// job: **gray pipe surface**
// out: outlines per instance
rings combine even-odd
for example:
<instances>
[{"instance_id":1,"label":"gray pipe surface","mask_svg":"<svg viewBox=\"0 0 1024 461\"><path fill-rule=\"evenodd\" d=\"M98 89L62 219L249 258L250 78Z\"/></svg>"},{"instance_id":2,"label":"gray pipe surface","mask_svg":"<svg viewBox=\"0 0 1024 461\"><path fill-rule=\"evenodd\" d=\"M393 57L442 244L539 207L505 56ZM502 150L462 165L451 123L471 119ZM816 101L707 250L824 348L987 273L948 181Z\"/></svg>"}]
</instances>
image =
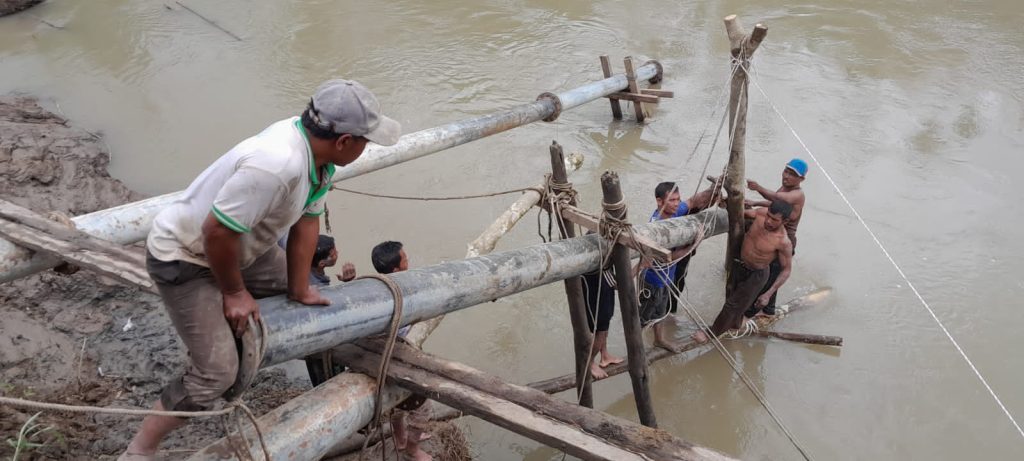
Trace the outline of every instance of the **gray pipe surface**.
<instances>
[{"instance_id":1,"label":"gray pipe surface","mask_svg":"<svg viewBox=\"0 0 1024 461\"><path fill-rule=\"evenodd\" d=\"M546 118L555 113L556 107L552 99L545 98L538 101L522 105L492 114L468 119L404 135L396 145L387 147L371 144L356 162L339 169L332 178L332 182L337 182L438 152ZM121 244L129 244L145 239L156 214L181 195L180 191L72 218L79 230L105 240ZM0 238L0 283L17 279L56 266L60 261L56 258L35 253ZM567 110L627 88L625 75L621 74L558 94L562 110ZM650 63L637 70L637 79L649 80L657 76L657 64Z\"/></svg>"},{"instance_id":2,"label":"gray pipe surface","mask_svg":"<svg viewBox=\"0 0 1024 461\"><path fill-rule=\"evenodd\" d=\"M414 269L390 275L403 293L403 326L592 271L597 268L600 238L596 235L570 239ZM333 303L326 307L311 307L292 302L281 296L259 300L261 317L268 332L267 345L261 368L301 357L361 338L385 332L394 308L391 292L378 280L364 279L320 290ZM652 239L667 248L688 244L694 237L698 224L705 218L710 220L707 237L724 231L727 219L725 211L717 208L700 214L636 226L636 232Z\"/></svg>"},{"instance_id":3,"label":"gray pipe surface","mask_svg":"<svg viewBox=\"0 0 1024 461\"><path fill-rule=\"evenodd\" d=\"M405 302L403 324L413 323L436 313L450 312L501 297L594 270L598 265L598 235L590 235L463 260L448 262L394 274L394 279L402 289ZM384 332L392 311L390 292L377 280L362 280L321 291L333 301L331 306L314 308L288 303L282 297L260 300L261 314L269 331L268 349L262 366L267 366L361 337ZM351 435L371 421L374 404L374 380L364 375L344 373L258 418L272 460L312 460L324 457L333 445ZM683 246L692 242L698 225L707 219L706 237L724 233L727 227L727 212L716 208L698 214L637 226L636 231L667 247ZM228 439L222 438L189 457L194 461L235 459ZM384 404L389 409L409 393L389 385ZM260 449L255 432L245 424L245 444L259 457ZM722 459L718 454L700 447L694 448L707 459ZM347 300L359 300L359 307L342 304ZM606 250L612 247L605 241L600 247ZM444 284L429 286L439 280ZM306 326L295 322L310 322Z\"/></svg>"}]
</instances>

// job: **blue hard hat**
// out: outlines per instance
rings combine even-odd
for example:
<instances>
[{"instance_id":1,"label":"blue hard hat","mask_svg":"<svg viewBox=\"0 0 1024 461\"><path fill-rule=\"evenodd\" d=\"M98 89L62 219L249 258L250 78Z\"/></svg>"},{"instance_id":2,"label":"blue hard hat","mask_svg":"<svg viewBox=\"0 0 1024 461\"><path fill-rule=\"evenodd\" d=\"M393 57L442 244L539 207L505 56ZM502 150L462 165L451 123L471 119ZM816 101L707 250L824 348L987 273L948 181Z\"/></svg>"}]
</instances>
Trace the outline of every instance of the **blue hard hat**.
<instances>
[{"instance_id":1,"label":"blue hard hat","mask_svg":"<svg viewBox=\"0 0 1024 461\"><path fill-rule=\"evenodd\" d=\"M805 177L808 169L807 163L803 160L799 158L794 158L786 164L786 168L794 171L797 175L801 177Z\"/></svg>"}]
</instances>

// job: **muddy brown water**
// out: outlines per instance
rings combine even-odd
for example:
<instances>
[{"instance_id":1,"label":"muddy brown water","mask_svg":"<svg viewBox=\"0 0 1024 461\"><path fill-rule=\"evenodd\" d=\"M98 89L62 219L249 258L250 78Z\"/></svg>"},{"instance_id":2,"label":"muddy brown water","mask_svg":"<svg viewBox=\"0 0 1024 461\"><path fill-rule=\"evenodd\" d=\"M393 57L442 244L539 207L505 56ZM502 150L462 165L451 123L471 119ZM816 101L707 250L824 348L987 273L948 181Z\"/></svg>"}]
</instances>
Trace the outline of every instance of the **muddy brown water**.
<instances>
[{"instance_id":1,"label":"muddy brown water","mask_svg":"<svg viewBox=\"0 0 1024 461\"><path fill-rule=\"evenodd\" d=\"M676 177L688 190L696 186L707 147L687 161L729 71L722 16L738 12L748 26L761 19L771 30L756 58L758 78L1015 415L1024 419L1024 359L1019 332L1024 323L1024 246L1019 243L1024 216L1013 179L1024 170L1023 85L1018 72L1024 65L1024 5L1018 2L856 1L813 2L500 2L191 2L187 4L244 39L239 42L171 2L52 0L25 13L0 19L0 92L33 93L86 129L101 133L112 152L111 173L141 193L154 194L181 189L219 154L271 122L300 111L314 86L326 78L343 76L367 83L409 132L532 100L539 92L569 88L600 76L597 56L608 53L617 67L624 54L660 59L667 69L664 88L674 91L644 126L611 120L607 102L598 101L562 115L556 123L536 124L349 181L347 187L398 195L466 194L533 185L548 168L547 146L553 138L587 159L573 179L587 208L599 205L599 172L609 169L620 171L633 221L649 216L656 182ZM774 341L730 341L730 352L816 459L1011 459L1021 455L1023 440L825 179L813 166L804 187L808 197L792 279L781 291L785 299L828 285L836 290L825 303L778 325L788 331L842 335L846 343L840 352ZM691 441L746 459L794 459L799 456L720 356L710 350L653 365L653 388L660 426ZM561 286L551 286L451 315L426 345L429 350L523 383L571 370L570 339ZM331 193L332 224L343 258L370 272L369 249L382 238L405 241L414 266L463 257L465 245L513 200L509 197L453 202L399 202ZM749 116L747 174L765 184L777 185L782 163L802 150L762 97L754 93ZM687 296L707 317L722 301L722 238L703 244L691 267ZM468 423L480 459L560 459L560 453L478 421ZM596 386L597 408L636 420L626 375ZM533 213L498 248L511 248L539 242ZM625 355L618 316L612 327L612 351ZM711 158L711 169L721 168L726 156L721 145Z\"/></svg>"}]
</instances>

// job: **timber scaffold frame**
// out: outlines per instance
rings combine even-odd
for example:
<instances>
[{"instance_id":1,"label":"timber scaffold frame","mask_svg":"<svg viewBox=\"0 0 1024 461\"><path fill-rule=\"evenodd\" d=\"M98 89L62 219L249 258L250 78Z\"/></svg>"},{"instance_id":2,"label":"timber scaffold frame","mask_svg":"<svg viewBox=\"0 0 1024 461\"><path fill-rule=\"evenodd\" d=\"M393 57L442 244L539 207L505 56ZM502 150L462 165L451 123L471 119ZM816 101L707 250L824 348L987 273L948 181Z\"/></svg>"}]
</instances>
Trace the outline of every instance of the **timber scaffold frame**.
<instances>
[{"instance_id":1,"label":"timber scaffold frame","mask_svg":"<svg viewBox=\"0 0 1024 461\"><path fill-rule=\"evenodd\" d=\"M464 260L450 261L391 275L405 302L401 325L414 325L405 343L396 346L381 404L390 409L414 392L446 405L461 413L470 414L580 458L590 460L722 460L731 458L708 448L698 447L658 428L649 390L648 363L674 354L665 350L644 351L630 253L634 251L666 263L672 257L669 249L692 243L702 223L705 237L727 232L727 211L715 208L696 215L635 226L629 224L617 173L602 174L603 206L601 217L578 208L562 147L554 142L549 149L552 171L541 187L528 191L471 245ZM359 280L321 291L333 304L328 307L306 307L278 297L259 300L263 327L248 329L238 386L243 389L258 369L324 351L359 373L342 373L257 419L271 460L315 459L363 445L357 430L366 424L372 411L383 347L380 340L369 337L386 331L393 308L392 292L377 281ZM506 382L502 378L418 350L445 314L558 281L564 281L573 333L575 374L523 386ZM142 238L154 214L177 196L172 194L72 219L65 226L8 202L0 201L0 281L11 280L64 262L83 267L152 293L153 288L140 255L122 246ZM672 91L638 88L638 80L661 81L663 66L652 60L636 69L630 57L624 59L625 75L613 76L607 56L600 57L605 79L564 93L542 93L535 102L502 112L405 135L397 147L374 149L332 180L337 181L440 151L538 120L554 121L562 111L607 96L616 120L622 117L620 100L633 101L637 122L646 119L642 104L672 97ZM609 376L629 371L641 425L594 410L591 378L587 365L593 340L587 326L580 274L605 269L603 262L614 268L629 361L607 368ZM533 205L543 207L559 225L561 240L490 254L495 244ZM192 454L192 460L226 459L234 457L230 435ZM238 431L253 454L261 451L253 427ZM580 406L549 395L575 386ZM120 234L102 225L105 218L131 229ZM595 235L575 236L575 226L591 231Z\"/></svg>"}]
</instances>

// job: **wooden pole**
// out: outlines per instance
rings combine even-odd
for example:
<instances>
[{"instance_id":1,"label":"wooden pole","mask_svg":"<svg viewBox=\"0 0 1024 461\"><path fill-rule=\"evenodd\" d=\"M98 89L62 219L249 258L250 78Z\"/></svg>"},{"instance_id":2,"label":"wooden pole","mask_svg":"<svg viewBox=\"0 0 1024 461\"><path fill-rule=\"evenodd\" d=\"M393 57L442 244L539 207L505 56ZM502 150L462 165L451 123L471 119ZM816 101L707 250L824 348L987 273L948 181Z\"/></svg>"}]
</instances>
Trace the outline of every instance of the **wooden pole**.
<instances>
[{"instance_id":1,"label":"wooden pole","mask_svg":"<svg viewBox=\"0 0 1024 461\"><path fill-rule=\"evenodd\" d=\"M737 66L732 75L730 91L729 113L731 145L730 154L724 185L727 192L727 209L729 217L729 227L726 257L726 269L731 268L731 262L739 256L744 234L744 218L745 161L744 156L747 108L748 104L748 80L749 60L767 33L767 27L758 23L750 35L744 34L742 25L734 14L724 18L726 29L730 42L733 66ZM731 291L731 284L727 284L727 293Z\"/></svg>"},{"instance_id":2,"label":"wooden pole","mask_svg":"<svg viewBox=\"0 0 1024 461\"><path fill-rule=\"evenodd\" d=\"M612 248L611 260L614 268L622 322L626 341L629 372L640 421L644 425L650 427L658 427L649 389L649 379L638 306L629 248L616 242ZM618 175L610 171L606 171L601 178L603 193L603 207L610 217L625 222L627 215Z\"/></svg>"},{"instance_id":3,"label":"wooden pole","mask_svg":"<svg viewBox=\"0 0 1024 461\"><path fill-rule=\"evenodd\" d=\"M808 344L832 346L842 346L843 342L843 338L838 336L821 335L774 331L770 330L762 330L751 333L755 336L775 338L793 342L798 342Z\"/></svg>"},{"instance_id":4,"label":"wooden pole","mask_svg":"<svg viewBox=\"0 0 1024 461\"><path fill-rule=\"evenodd\" d=\"M580 405L593 409L593 396L588 363L591 356L592 336L587 324L586 310L582 285L580 277L571 277L564 280L564 286L568 301L569 313L573 334L575 359L576 386ZM557 142L553 141L549 149L552 169L552 185L557 188L572 188L567 178L563 149ZM577 235L573 223L561 216L556 216L560 221L561 234L563 238L573 238ZM569 205L576 206L575 197L570 197Z\"/></svg>"},{"instance_id":5,"label":"wooden pole","mask_svg":"<svg viewBox=\"0 0 1024 461\"><path fill-rule=\"evenodd\" d=\"M624 58L625 73L627 80L629 93L636 94L640 94L640 91L636 81L636 77L632 57ZM645 115L641 101L634 100L633 103L636 119L638 123L642 123L645 119Z\"/></svg>"},{"instance_id":6,"label":"wooden pole","mask_svg":"<svg viewBox=\"0 0 1024 461\"><path fill-rule=\"evenodd\" d=\"M615 99L609 99L614 120L622 120L622 115L621 106L619 101ZM606 79L612 76L609 58L607 55L601 55L600 58L603 74Z\"/></svg>"}]
</instances>

